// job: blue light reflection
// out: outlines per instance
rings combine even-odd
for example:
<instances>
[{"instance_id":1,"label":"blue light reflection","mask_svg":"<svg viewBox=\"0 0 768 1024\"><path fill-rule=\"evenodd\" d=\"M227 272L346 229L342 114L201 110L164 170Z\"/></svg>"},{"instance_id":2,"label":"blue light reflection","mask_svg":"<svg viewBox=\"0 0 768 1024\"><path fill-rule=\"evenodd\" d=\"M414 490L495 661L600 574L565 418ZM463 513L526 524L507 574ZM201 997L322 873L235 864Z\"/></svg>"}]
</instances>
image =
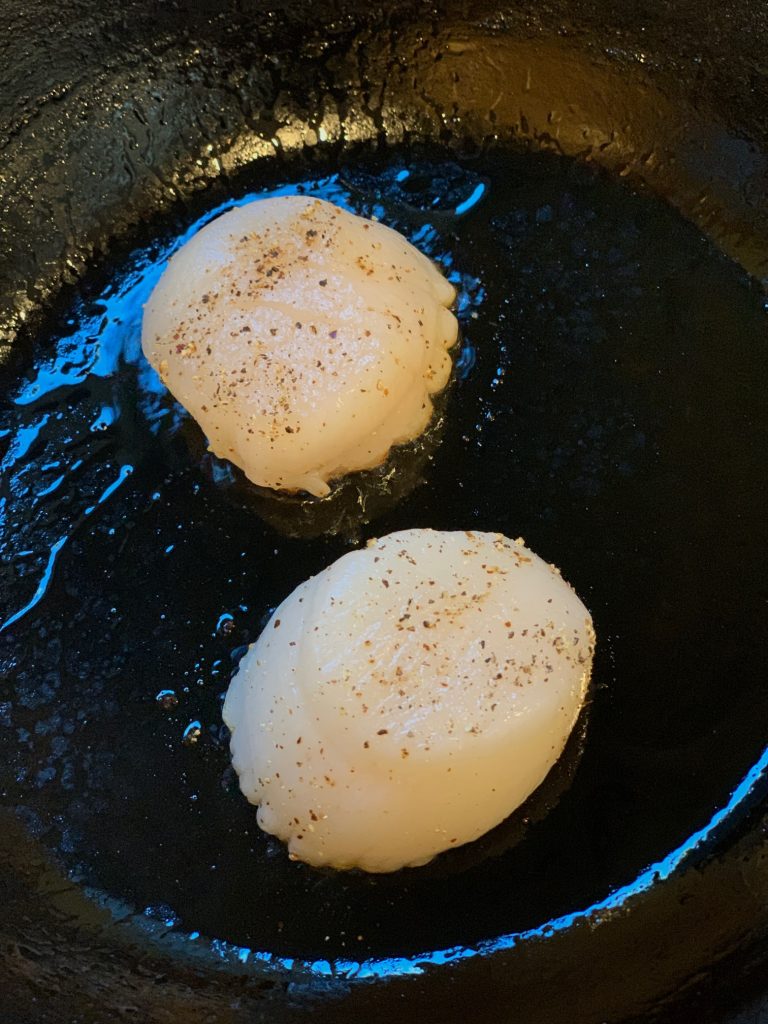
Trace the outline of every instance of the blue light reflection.
<instances>
[{"instance_id":1,"label":"blue light reflection","mask_svg":"<svg viewBox=\"0 0 768 1024\"><path fill-rule=\"evenodd\" d=\"M632 882L615 890L602 900L582 909L548 921L537 927L508 934L472 947L458 946L408 957L379 958L360 961L344 958L332 961L320 960L305 962L256 951L217 939L210 940L210 950L223 960L268 967L278 972L293 971L348 981L359 981L420 975L428 968L507 950L529 941L546 939L581 922L600 923L602 913L618 910L659 882L666 880L706 843L714 839L718 828L747 801L758 783L763 782L768 771L768 747L734 790L728 802L715 813L707 825L695 832L671 853L639 874ZM195 932L186 938L199 939L199 933Z\"/></svg>"},{"instance_id":2,"label":"blue light reflection","mask_svg":"<svg viewBox=\"0 0 768 1024\"><path fill-rule=\"evenodd\" d=\"M485 193L486 187L484 183L478 184L469 197L457 206L454 211L456 216L461 216L465 214L477 204Z\"/></svg>"},{"instance_id":3,"label":"blue light reflection","mask_svg":"<svg viewBox=\"0 0 768 1024\"><path fill-rule=\"evenodd\" d=\"M14 613L0 625L0 632L2 632L20 619L36 606L44 596L50 584L58 555L71 535L71 531L55 541L49 549L47 561L40 580L29 602ZM106 487L94 504L85 509L83 515L87 517L106 501L133 471L133 467L127 463L120 468L117 478Z\"/></svg>"}]
</instances>

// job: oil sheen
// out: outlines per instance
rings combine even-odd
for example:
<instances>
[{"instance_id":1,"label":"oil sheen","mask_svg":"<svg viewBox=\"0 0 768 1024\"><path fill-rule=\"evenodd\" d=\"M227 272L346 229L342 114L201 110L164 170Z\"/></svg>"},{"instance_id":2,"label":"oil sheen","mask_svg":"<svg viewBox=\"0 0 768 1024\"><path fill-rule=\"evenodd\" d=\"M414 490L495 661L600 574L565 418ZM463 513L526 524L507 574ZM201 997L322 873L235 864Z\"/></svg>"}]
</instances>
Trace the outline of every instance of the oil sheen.
<instances>
[{"instance_id":1,"label":"oil sheen","mask_svg":"<svg viewBox=\"0 0 768 1024\"><path fill-rule=\"evenodd\" d=\"M498 152L463 160L444 153L400 150L323 167L298 163L234 180L226 203L203 195L123 242L48 311L35 346L3 395L1 410L0 554L4 576L0 606L0 757L3 800L69 876L123 912L158 921L197 942L231 942L253 951L312 959L399 956L487 939L587 907L687 840L708 822L762 751L766 718L763 494L768 410L764 401L766 308L760 288L666 204L588 167L546 154ZM476 529L518 537L560 568L592 612L600 639L587 735L543 807L529 807L485 838L417 870L378 877L327 874L288 860L277 842L260 831L232 773L220 706L232 671L275 607L303 580L371 537L427 525L439 530ZM262 195L314 195L393 226L440 266L456 290L461 336L452 382L426 436L380 469L350 480L322 503L258 495L206 451L201 435L140 354L141 310L171 254L216 214Z\"/></svg>"}]
</instances>

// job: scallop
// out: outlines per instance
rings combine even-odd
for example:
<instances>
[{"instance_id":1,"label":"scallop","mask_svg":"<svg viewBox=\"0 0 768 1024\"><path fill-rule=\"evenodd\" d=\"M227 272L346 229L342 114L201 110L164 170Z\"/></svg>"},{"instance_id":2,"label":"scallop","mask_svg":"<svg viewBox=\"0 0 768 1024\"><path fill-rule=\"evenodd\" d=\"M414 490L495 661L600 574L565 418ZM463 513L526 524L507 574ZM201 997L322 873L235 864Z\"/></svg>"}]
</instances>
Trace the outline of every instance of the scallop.
<instances>
[{"instance_id":1,"label":"scallop","mask_svg":"<svg viewBox=\"0 0 768 1024\"><path fill-rule=\"evenodd\" d=\"M383 872L424 864L441 852L474 840L506 818L538 787L562 752L584 700L591 673L594 637L590 614L556 568L501 534L413 529L388 535L344 556L296 588L282 604L242 660L227 693L223 716L231 732L231 752L243 794L255 805L261 828L286 842L291 857L317 866Z\"/></svg>"},{"instance_id":2,"label":"scallop","mask_svg":"<svg viewBox=\"0 0 768 1024\"><path fill-rule=\"evenodd\" d=\"M433 414L432 396L444 388L452 371L449 350L457 340L458 324L449 308L456 292L434 264L396 231L319 199L303 196L286 196L255 201L225 213L201 229L174 255L151 295L143 314L142 345L147 357L175 398L190 412L206 435L212 452L238 466L253 483L268 488L328 495L330 481L349 472L380 466L392 447L415 439L425 430Z\"/></svg>"}]
</instances>

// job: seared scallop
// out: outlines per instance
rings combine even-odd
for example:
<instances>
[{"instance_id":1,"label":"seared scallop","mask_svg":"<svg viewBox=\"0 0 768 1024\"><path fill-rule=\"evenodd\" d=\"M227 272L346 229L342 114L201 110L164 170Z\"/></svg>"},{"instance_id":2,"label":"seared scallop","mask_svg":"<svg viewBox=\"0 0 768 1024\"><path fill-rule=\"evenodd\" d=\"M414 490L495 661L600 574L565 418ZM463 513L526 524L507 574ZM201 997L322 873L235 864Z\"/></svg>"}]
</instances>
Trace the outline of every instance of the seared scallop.
<instances>
[{"instance_id":1,"label":"seared scallop","mask_svg":"<svg viewBox=\"0 0 768 1024\"><path fill-rule=\"evenodd\" d=\"M518 542L492 533L441 532L413 529L389 535L346 555L292 591L242 660L227 695L223 716L232 733L231 750L243 794L258 807L259 826L286 842L291 856L313 864L380 872L423 864L440 852L475 839L507 817L538 787L561 753L584 700L591 672L594 636L590 614L559 572Z\"/></svg>"},{"instance_id":2,"label":"seared scallop","mask_svg":"<svg viewBox=\"0 0 768 1024\"><path fill-rule=\"evenodd\" d=\"M288 196L255 201L229 211L204 227L174 255L146 305L142 336L143 351L173 395L198 422L215 454L236 464L253 483L273 489L326 495L331 480L351 471L371 468L383 463L392 446L413 440L423 432L433 413L432 396L445 387L452 369L449 351L457 339L457 320L448 309L456 293L431 261L394 230L312 197Z\"/></svg>"}]
</instances>

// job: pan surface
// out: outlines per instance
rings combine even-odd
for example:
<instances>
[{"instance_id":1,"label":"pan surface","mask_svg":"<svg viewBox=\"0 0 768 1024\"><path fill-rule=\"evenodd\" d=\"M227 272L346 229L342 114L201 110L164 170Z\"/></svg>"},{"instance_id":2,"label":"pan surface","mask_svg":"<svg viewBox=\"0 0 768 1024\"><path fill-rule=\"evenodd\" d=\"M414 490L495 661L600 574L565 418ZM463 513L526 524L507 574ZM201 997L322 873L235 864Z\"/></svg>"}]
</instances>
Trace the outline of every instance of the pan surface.
<instances>
[{"instance_id":1,"label":"pan surface","mask_svg":"<svg viewBox=\"0 0 768 1024\"><path fill-rule=\"evenodd\" d=\"M766 321L760 151L703 122L659 123L670 101L553 42L463 26L433 37L426 67L406 30L386 37L341 18L332 46L307 35L309 64L280 65L277 26L257 55L207 19L205 59L172 23L155 76L126 80L134 154L104 113L44 139L81 137L80 157L23 182L18 156L6 223L16 227L4 301L13 348L3 370L3 594L0 642L4 679L0 716L9 918L17 959L4 961L9 979L43 1001L30 1019L42 1019L53 976L84 1019L100 1019L126 982L147 1019L174 1020L199 998L213 1021L292 1018L487 1019L513 1004L532 1022L576 991L572 1020L616 1019L647 1008L761 931L765 881L758 825L768 763L765 617ZM562 763L528 805L491 835L424 868L381 877L320 872L288 861L281 846L261 833L232 776L219 708L233 667L277 603L301 581L368 537L412 526L501 530L558 564L593 612L599 641L591 705ZM297 190L319 195L400 228L456 281L462 337L454 378L427 439L397 453L383 470L351 478L325 503L257 493L206 453L199 432L161 387L138 351L141 306L173 248L216 213L254 197ZM590 89L632 106L634 132L611 148L610 110L560 127L551 109L546 132L528 122L563 83L587 105ZM512 125L501 85L504 58L532 107ZM97 152L99 130L114 141L96 186L74 182ZM59 975L95 963L91 990L73 993ZM419 89L401 77L405 54L420 74ZM239 121L221 96L238 87ZM24 188L40 203L26 224ZM476 108L455 86L465 74ZM246 15L266 34L267 12ZM684 139L700 156L686 166ZM51 949L34 957L42 934ZM149 995L147 978L166 982Z\"/></svg>"}]
</instances>

